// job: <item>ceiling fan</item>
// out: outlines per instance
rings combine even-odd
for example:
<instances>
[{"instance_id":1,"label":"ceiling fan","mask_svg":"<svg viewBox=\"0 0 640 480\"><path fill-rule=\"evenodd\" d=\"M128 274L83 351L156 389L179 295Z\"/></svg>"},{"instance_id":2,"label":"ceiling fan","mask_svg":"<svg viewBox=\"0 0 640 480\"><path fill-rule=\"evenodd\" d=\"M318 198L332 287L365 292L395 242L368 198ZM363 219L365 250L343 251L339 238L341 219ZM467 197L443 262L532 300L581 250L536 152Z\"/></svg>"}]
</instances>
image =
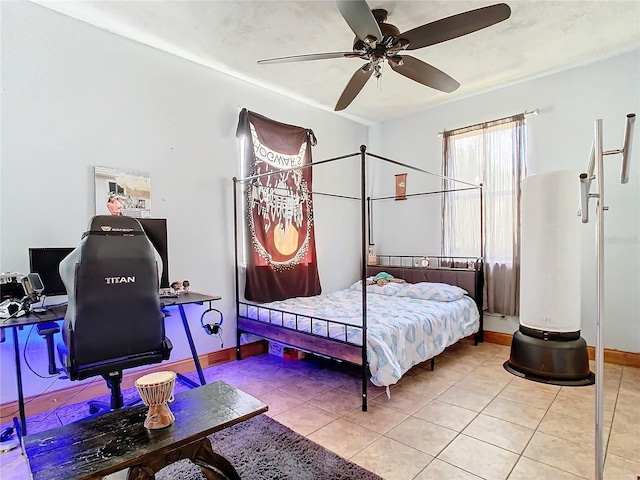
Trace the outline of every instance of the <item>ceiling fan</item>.
<instances>
[{"instance_id":1,"label":"ceiling fan","mask_svg":"<svg viewBox=\"0 0 640 480\"><path fill-rule=\"evenodd\" d=\"M353 46L353 51L323 53L272 58L258 61L259 64L285 63L340 58L359 58L368 62L356 71L348 83L336 105L335 111L343 110L352 102L372 75L377 79L381 76L383 63L385 59L392 69L403 76L429 87L448 93L455 91L460 85L456 80L433 66L414 57L400 54L407 50L414 50L436 44L462 36L493 25L509 18L511 11L509 5L502 3L476 9L425 24L402 33L396 26L386 23L388 12L383 9L370 10L365 0L337 0L336 4L340 12L356 36Z\"/></svg>"}]
</instances>

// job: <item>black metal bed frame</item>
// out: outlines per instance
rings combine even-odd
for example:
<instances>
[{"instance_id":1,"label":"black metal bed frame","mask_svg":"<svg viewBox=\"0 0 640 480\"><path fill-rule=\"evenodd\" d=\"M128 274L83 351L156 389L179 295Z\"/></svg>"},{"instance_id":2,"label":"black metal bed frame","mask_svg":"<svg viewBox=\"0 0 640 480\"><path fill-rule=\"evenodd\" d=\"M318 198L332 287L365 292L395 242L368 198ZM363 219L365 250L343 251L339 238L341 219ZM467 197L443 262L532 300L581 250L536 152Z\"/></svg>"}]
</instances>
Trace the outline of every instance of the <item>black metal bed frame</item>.
<instances>
[{"instance_id":1,"label":"black metal bed frame","mask_svg":"<svg viewBox=\"0 0 640 480\"><path fill-rule=\"evenodd\" d=\"M372 198L366 196L366 157L371 157L418 172L435 176L443 179L468 185L466 188L443 190L406 195L406 197L446 193L465 190L480 190L480 235L482 240L483 228L482 207L483 187L435 173L367 152L365 145L361 145L360 152L309 163L300 167L288 168L242 178L233 177L235 290L236 310L236 359L241 360L241 333L251 333L270 340L279 341L318 354L360 366L362 375L362 411L367 412L368 363L367 358L367 289L362 287L362 325L358 326L321 318L302 315L262 306L258 304L240 300L239 262L238 253L239 240L238 225L238 184L245 184L259 178L292 170L299 170L353 157L360 156L360 197L356 197L318 192L308 192L314 194L356 200L361 202L361 277L362 285L366 285L368 246L372 237L371 224L372 201L392 199L396 197L386 197ZM427 258L441 261L472 260L477 282L475 299L480 313L480 330L475 336L475 344L483 341L483 320L482 307L483 257L484 253L481 240L481 251L479 257L457 257L390 255L379 255L378 259L399 259L402 264L403 259ZM344 325L345 340L333 339L329 335L329 324ZM348 342L346 336L348 328L361 329L361 346ZM312 333L313 320L326 322L328 335L324 336ZM305 333L297 329L299 317L309 321L310 331ZM284 315L291 315L295 317L295 329L284 326ZM269 311L269 323L259 320L260 309ZM257 309L257 319L252 319L246 312L252 307ZM280 326L271 322L272 312L280 315ZM431 358L431 368L433 369L435 359Z\"/></svg>"}]
</instances>

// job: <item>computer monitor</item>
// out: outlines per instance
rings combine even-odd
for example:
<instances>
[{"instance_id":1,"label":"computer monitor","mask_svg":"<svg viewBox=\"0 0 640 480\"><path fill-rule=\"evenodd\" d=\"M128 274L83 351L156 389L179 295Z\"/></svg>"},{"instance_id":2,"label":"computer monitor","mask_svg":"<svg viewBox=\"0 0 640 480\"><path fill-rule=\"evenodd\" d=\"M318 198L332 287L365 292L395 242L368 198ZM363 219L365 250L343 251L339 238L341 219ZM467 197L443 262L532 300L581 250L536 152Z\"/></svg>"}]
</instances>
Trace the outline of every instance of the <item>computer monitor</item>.
<instances>
[{"instance_id":1,"label":"computer monitor","mask_svg":"<svg viewBox=\"0 0 640 480\"><path fill-rule=\"evenodd\" d=\"M70 253L74 250L74 247L64 248L29 248L30 272L39 274L44 286L43 294L48 296L59 295L66 295L67 293L59 274L59 263ZM161 277L160 288L169 288L170 284L168 270L168 248L166 219L157 219L146 218L138 220L141 224L147 236L162 259L163 265L163 271Z\"/></svg>"},{"instance_id":2,"label":"computer monitor","mask_svg":"<svg viewBox=\"0 0 640 480\"><path fill-rule=\"evenodd\" d=\"M150 241L158 252L163 262L163 271L161 276L160 287L163 288L170 288L168 265L168 251L167 228L167 223L166 219L150 218L137 218Z\"/></svg>"},{"instance_id":3,"label":"computer monitor","mask_svg":"<svg viewBox=\"0 0 640 480\"><path fill-rule=\"evenodd\" d=\"M48 296L61 295L66 295L67 293L59 273L59 264L74 248L70 247L66 248L29 248L30 272L39 274L44 287L43 294Z\"/></svg>"}]
</instances>

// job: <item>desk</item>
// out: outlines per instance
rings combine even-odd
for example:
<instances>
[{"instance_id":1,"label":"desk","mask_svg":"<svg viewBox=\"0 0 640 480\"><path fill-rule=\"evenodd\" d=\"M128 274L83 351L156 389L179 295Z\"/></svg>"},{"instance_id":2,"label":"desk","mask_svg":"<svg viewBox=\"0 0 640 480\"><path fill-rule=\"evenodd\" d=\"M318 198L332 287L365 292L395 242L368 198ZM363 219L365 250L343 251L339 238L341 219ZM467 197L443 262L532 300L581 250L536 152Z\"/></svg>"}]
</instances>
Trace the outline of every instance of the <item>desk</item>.
<instances>
[{"instance_id":1,"label":"desk","mask_svg":"<svg viewBox=\"0 0 640 480\"><path fill-rule=\"evenodd\" d=\"M212 301L220 300L221 296L212 296L204 295L199 293L191 292L186 293L182 292L178 297L172 298L161 298L161 303L163 308L175 305L178 306L184 328L201 385L205 385L206 383L191 332L183 306L187 304L202 304L207 301L210 307ZM192 387L196 387L199 385L180 373L176 375Z\"/></svg>"},{"instance_id":2,"label":"desk","mask_svg":"<svg viewBox=\"0 0 640 480\"><path fill-rule=\"evenodd\" d=\"M66 312L66 305L48 307L46 312L42 314L29 313L20 317L7 319L0 319L0 329L12 328L14 347L14 353L18 391L18 401L21 426L16 429L23 436L27 435L21 368L21 362L18 341L18 329L40 323L55 321L63 319ZM202 304L206 302L210 305L212 301L220 300L221 296L212 296L191 292L187 293L180 293L178 297L172 298L160 298L162 308L174 305L178 306L184 328L201 385L206 383L187 319L183 306L187 304ZM193 387L198 386L198 384L180 374L180 378ZM13 419L17 427L17 419Z\"/></svg>"},{"instance_id":3,"label":"desk","mask_svg":"<svg viewBox=\"0 0 640 480\"><path fill-rule=\"evenodd\" d=\"M207 436L267 411L268 407L262 402L222 381L218 381L208 385L178 393L170 407L176 419L173 425L163 429L147 430L143 425L147 410L144 405L113 411L97 417L89 418L24 438L24 450L33 480L93 480L129 468L127 479L132 480L154 479L157 472L169 464L187 458L199 465L207 478L219 478L216 469L222 472L229 480L240 480L238 473L225 458L214 452Z\"/></svg>"}]
</instances>

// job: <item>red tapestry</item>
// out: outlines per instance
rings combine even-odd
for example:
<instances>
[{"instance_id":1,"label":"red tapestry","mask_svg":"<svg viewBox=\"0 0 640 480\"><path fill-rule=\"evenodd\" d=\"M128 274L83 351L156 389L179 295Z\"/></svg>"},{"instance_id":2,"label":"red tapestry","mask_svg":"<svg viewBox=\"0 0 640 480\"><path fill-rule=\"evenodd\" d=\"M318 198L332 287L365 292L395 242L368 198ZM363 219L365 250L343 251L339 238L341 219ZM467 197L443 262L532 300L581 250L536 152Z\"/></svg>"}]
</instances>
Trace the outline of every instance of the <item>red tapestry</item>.
<instances>
[{"instance_id":1,"label":"red tapestry","mask_svg":"<svg viewBox=\"0 0 640 480\"><path fill-rule=\"evenodd\" d=\"M258 114L243 109L240 114L237 135L244 140L244 163L249 177L271 173L249 181L245 186L246 230L248 234L248 252L245 294L247 300L265 302L301 296L319 295L321 291L316 259L312 194L312 167L288 170L294 167L301 167L312 162L311 146L315 144L315 136L311 130L276 122Z\"/></svg>"}]
</instances>

